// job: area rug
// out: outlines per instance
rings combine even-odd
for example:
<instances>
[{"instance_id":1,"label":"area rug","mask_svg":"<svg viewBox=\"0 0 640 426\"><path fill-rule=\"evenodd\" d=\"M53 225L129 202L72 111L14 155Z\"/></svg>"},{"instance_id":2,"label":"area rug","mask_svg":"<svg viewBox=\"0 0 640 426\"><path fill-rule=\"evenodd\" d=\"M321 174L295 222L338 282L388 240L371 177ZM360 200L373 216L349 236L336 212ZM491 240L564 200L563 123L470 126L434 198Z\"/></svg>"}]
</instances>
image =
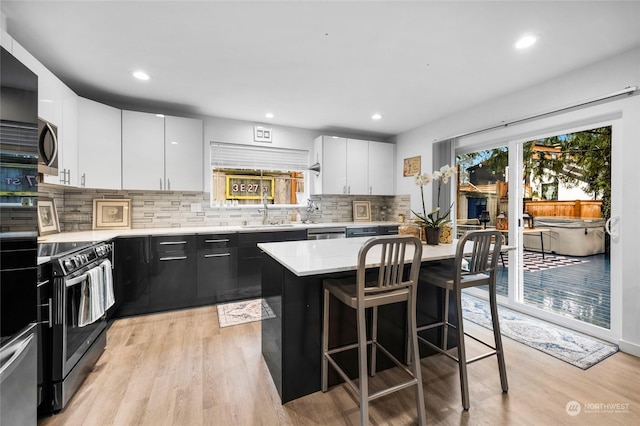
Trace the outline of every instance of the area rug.
<instances>
[{"instance_id":1,"label":"area rug","mask_svg":"<svg viewBox=\"0 0 640 426\"><path fill-rule=\"evenodd\" d=\"M218 319L220 328L232 326L257 321L264 319L275 318L274 312L264 299L251 299L230 303L217 305Z\"/></svg>"},{"instance_id":2,"label":"area rug","mask_svg":"<svg viewBox=\"0 0 640 426\"><path fill-rule=\"evenodd\" d=\"M501 306L498 308L500 327L502 335L536 349L575 366L585 370L617 352L617 346L531 317ZM488 329L492 329L488 303L480 299L464 294L462 298L463 314L464 318Z\"/></svg>"},{"instance_id":3,"label":"area rug","mask_svg":"<svg viewBox=\"0 0 640 426\"><path fill-rule=\"evenodd\" d=\"M524 271L533 272L541 271L561 267L585 263L589 262L588 260L577 258L571 258L559 255L545 253L544 259L542 253L525 251L523 254L523 267ZM508 256L504 256L504 266L508 268Z\"/></svg>"}]
</instances>

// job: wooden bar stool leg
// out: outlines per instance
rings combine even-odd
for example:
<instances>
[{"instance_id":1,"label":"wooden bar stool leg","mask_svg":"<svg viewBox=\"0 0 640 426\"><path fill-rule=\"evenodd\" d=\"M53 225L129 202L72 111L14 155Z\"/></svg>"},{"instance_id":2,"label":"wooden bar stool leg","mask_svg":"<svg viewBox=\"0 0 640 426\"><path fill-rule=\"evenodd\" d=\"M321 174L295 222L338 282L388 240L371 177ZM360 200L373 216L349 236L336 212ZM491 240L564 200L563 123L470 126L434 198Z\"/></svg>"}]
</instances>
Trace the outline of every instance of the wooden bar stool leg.
<instances>
[{"instance_id":1,"label":"wooden bar stool leg","mask_svg":"<svg viewBox=\"0 0 640 426\"><path fill-rule=\"evenodd\" d=\"M460 378L460 384L463 408L465 411L469 409L470 405L469 400L468 379L466 357L464 333L463 320L463 314L461 300L461 292L459 288L455 293L455 298L457 323L456 327L457 333L457 342L458 362Z\"/></svg>"}]
</instances>

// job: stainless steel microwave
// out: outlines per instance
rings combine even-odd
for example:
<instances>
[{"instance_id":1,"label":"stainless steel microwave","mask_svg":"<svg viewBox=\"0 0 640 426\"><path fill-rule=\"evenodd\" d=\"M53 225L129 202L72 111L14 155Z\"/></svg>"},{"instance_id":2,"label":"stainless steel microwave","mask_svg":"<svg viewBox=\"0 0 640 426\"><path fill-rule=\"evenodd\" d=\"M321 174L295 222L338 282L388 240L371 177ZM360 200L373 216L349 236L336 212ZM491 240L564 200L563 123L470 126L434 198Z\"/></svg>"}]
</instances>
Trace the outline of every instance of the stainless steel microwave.
<instances>
[{"instance_id":1,"label":"stainless steel microwave","mask_svg":"<svg viewBox=\"0 0 640 426\"><path fill-rule=\"evenodd\" d=\"M58 142L57 127L51 123L39 118L38 121L38 172L47 175L58 175Z\"/></svg>"}]
</instances>

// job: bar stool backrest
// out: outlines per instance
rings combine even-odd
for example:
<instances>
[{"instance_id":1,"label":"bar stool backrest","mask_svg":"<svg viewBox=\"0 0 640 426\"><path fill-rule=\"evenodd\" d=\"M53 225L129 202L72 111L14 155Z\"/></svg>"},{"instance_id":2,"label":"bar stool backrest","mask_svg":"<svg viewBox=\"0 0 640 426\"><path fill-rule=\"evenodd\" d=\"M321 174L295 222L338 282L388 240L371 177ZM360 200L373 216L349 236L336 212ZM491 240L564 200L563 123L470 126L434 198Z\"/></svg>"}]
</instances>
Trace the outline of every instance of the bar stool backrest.
<instances>
[{"instance_id":1,"label":"bar stool backrest","mask_svg":"<svg viewBox=\"0 0 640 426\"><path fill-rule=\"evenodd\" d=\"M491 279L495 278L495 272L500 254L502 241L502 232L495 230L477 230L466 232L458 242L456 252L454 268L456 275L455 282L459 282L459 279L464 276L471 276L481 274L485 274L490 275ZM467 259L468 267L463 268L463 259ZM472 243L472 248L470 252L464 248ZM465 255L465 252L470 253Z\"/></svg>"},{"instance_id":2,"label":"bar stool backrest","mask_svg":"<svg viewBox=\"0 0 640 426\"><path fill-rule=\"evenodd\" d=\"M414 236L406 235L398 236L393 235L373 237L367 240L360 250L358 256L357 283L357 295L361 300L368 294L397 290L417 284L422 254L422 244L419 239ZM380 251L380 266L376 282L366 282L366 274L367 256L373 248ZM413 254L408 279L404 279L405 256L407 252L407 246L413 246Z\"/></svg>"}]
</instances>

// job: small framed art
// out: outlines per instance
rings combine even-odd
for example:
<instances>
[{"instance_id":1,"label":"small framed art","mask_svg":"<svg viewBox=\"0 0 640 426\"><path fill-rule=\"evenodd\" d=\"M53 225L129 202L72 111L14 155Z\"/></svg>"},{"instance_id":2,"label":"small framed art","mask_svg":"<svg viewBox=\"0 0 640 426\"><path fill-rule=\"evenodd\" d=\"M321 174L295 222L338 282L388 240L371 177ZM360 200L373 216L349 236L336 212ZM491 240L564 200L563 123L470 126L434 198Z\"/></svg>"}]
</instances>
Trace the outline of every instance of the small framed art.
<instances>
[{"instance_id":1,"label":"small framed art","mask_svg":"<svg viewBox=\"0 0 640 426\"><path fill-rule=\"evenodd\" d=\"M403 176L407 177L410 176L414 176L421 172L421 156L414 156L416 157L405 158L404 161L403 172Z\"/></svg>"},{"instance_id":2,"label":"small framed art","mask_svg":"<svg viewBox=\"0 0 640 426\"><path fill-rule=\"evenodd\" d=\"M53 199L39 197L37 203L37 218L39 235L41 236L60 232L59 223L55 204Z\"/></svg>"},{"instance_id":3,"label":"small framed art","mask_svg":"<svg viewBox=\"0 0 640 426\"><path fill-rule=\"evenodd\" d=\"M131 199L93 199L93 229L131 229Z\"/></svg>"},{"instance_id":4,"label":"small framed art","mask_svg":"<svg viewBox=\"0 0 640 426\"><path fill-rule=\"evenodd\" d=\"M371 221L371 215L370 202L368 201L353 201L353 221Z\"/></svg>"}]
</instances>

